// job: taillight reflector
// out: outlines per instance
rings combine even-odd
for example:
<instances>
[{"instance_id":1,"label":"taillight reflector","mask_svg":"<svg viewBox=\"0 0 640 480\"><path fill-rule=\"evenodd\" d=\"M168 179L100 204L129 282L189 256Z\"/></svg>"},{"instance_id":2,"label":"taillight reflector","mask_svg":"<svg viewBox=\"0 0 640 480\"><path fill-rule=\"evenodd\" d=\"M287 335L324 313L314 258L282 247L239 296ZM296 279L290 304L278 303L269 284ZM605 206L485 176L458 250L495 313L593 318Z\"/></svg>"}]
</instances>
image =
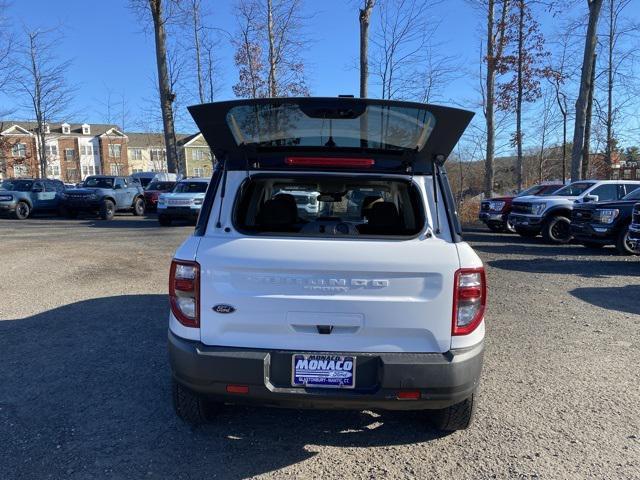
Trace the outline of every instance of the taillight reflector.
<instances>
[{"instance_id":1,"label":"taillight reflector","mask_svg":"<svg viewBox=\"0 0 640 480\"><path fill-rule=\"evenodd\" d=\"M200 272L200 265L196 262L180 260L173 260L171 265L169 281L169 297L171 310L176 319L183 325L188 327L197 328L200 326L200 301L199 294Z\"/></svg>"},{"instance_id":2,"label":"taillight reflector","mask_svg":"<svg viewBox=\"0 0 640 480\"><path fill-rule=\"evenodd\" d=\"M454 276L454 290L452 324L452 335L465 335L471 333L479 326L483 319L486 306L487 292L486 278L485 271L483 267L477 268L465 268L457 270Z\"/></svg>"},{"instance_id":3,"label":"taillight reflector","mask_svg":"<svg viewBox=\"0 0 640 480\"><path fill-rule=\"evenodd\" d=\"M421 397L420 391L399 391L395 397L399 400L417 400Z\"/></svg>"},{"instance_id":4,"label":"taillight reflector","mask_svg":"<svg viewBox=\"0 0 640 480\"><path fill-rule=\"evenodd\" d=\"M295 166L322 167L360 168L371 168L375 163L375 159L365 158L333 157L286 157L284 162L288 165Z\"/></svg>"},{"instance_id":5,"label":"taillight reflector","mask_svg":"<svg viewBox=\"0 0 640 480\"><path fill-rule=\"evenodd\" d=\"M226 386L226 390L228 393L241 394L248 394L250 388L246 385L231 385L231 384Z\"/></svg>"}]
</instances>

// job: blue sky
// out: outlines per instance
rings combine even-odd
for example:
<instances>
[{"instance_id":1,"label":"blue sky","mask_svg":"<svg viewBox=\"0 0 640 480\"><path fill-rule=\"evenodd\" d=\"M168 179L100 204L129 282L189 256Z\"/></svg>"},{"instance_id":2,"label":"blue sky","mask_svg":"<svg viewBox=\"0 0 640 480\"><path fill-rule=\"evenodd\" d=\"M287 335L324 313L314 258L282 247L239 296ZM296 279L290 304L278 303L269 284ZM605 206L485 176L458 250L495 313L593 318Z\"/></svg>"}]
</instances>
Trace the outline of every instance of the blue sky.
<instances>
[{"instance_id":1,"label":"blue sky","mask_svg":"<svg viewBox=\"0 0 640 480\"><path fill-rule=\"evenodd\" d=\"M115 99L124 93L129 113L128 130L135 130L136 123L154 97L155 56L152 36L144 32L137 18L128 8L128 0L91 1L83 0L13 0L8 13L18 34L25 28L59 26L64 35L58 47L58 56L73 59L68 78L76 86L71 121L105 122L107 91L111 91ZM317 95L358 94L358 72L356 68L358 53L357 1L353 0L306 0L307 13L313 16L306 31L312 41L305 56L311 93ZM484 21L466 0L445 0L433 10L433 17L442 20L435 38L444 54L455 56L460 66L459 78L448 85L439 103L455 103L471 109L476 108L478 99L477 84L480 39ZM233 50L227 37L222 35L218 55L220 62L220 100L233 98L231 87L238 75L233 62ZM207 21L210 25L233 34L236 30L236 20L233 14L234 0L208 0L211 15ZM559 29L560 19L540 11L537 16L546 35ZM12 96L0 95L0 109L15 107L19 102ZM578 0L565 16L574 17L586 10L585 1ZM640 1L634 1L626 14L640 18ZM185 131L193 130L193 123L182 119L178 129ZM29 112L19 111L14 116L28 120Z\"/></svg>"}]
</instances>

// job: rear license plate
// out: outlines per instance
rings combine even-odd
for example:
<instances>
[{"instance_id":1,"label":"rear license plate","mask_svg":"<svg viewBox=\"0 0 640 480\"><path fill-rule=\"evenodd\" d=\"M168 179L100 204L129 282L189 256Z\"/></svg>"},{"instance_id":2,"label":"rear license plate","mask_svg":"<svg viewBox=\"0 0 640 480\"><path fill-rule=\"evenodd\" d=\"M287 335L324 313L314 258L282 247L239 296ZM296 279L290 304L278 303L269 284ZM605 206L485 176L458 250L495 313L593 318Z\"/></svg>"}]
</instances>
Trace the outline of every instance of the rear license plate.
<instances>
[{"instance_id":1,"label":"rear license plate","mask_svg":"<svg viewBox=\"0 0 640 480\"><path fill-rule=\"evenodd\" d=\"M319 388L355 388L355 369L356 357L352 356L343 356L312 354L294 354L292 357L292 385Z\"/></svg>"},{"instance_id":2,"label":"rear license plate","mask_svg":"<svg viewBox=\"0 0 640 480\"><path fill-rule=\"evenodd\" d=\"M184 200L180 199L182 200L170 200L168 201L168 205L175 206L181 206L190 205L191 201L192 200Z\"/></svg>"}]
</instances>

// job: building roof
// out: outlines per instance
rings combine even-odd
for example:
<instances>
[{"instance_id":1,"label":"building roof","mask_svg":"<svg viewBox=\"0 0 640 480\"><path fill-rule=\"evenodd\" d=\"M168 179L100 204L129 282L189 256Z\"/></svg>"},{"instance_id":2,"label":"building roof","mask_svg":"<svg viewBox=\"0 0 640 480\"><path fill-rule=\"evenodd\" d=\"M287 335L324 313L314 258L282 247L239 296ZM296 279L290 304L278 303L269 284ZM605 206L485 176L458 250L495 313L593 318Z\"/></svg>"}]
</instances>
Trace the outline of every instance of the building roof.
<instances>
[{"instance_id":1,"label":"building roof","mask_svg":"<svg viewBox=\"0 0 640 480\"><path fill-rule=\"evenodd\" d=\"M71 136L82 136L82 125L89 125L90 129L90 136L98 136L104 134L113 129L119 130L119 126L112 124L93 124L71 123L63 122L59 123L49 122L50 134L68 135ZM13 125L17 125L33 134L37 131L37 122L10 120L0 120L0 129L4 130L13 126ZM66 123L66 124L70 125L70 134L62 134L62 125Z\"/></svg>"},{"instance_id":2,"label":"building roof","mask_svg":"<svg viewBox=\"0 0 640 480\"><path fill-rule=\"evenodd\" d=\"M165 147L164 134L160 133L150 133L133 132L125 134L128 136L128 148L143 148L154 147L163 148ZM189 137L189 135L177 132L176 137L178 145L180 145L182 140L187 137Z\"/></svg>"}]
</instances>

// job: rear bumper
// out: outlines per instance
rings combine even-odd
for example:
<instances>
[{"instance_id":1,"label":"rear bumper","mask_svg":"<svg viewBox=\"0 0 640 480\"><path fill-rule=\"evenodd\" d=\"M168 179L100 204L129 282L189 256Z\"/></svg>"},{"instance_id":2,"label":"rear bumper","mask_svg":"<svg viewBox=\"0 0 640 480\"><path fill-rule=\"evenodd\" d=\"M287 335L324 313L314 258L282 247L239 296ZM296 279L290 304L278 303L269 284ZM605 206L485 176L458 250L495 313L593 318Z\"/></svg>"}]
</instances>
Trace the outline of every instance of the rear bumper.
<instances>
[{"instance_id":1,"label":"rear bumper","mask_svg":"<svg viewBox=\"0 0 640 480\"><path fill-rule=\"evenodd\" d=\"M169 331L168 338L170 363L175 380L189 388L212 399L232 403L249 403L296 408L414 410L443 408L462 401L475 391L479 383L483 360L484 346L482 342L472 347L442 353L365 353L329 352L333 354L347 354L356 356L356 387L352 389L327 389L291 387L291 355L300 352L205 346L199 342L182 339ZM402 390L420 391L420 398L416 400L397 400L397 393ZM230 384L248 386L248 394L227 394L226 387Z\"/></svg>"}]
</instances>

